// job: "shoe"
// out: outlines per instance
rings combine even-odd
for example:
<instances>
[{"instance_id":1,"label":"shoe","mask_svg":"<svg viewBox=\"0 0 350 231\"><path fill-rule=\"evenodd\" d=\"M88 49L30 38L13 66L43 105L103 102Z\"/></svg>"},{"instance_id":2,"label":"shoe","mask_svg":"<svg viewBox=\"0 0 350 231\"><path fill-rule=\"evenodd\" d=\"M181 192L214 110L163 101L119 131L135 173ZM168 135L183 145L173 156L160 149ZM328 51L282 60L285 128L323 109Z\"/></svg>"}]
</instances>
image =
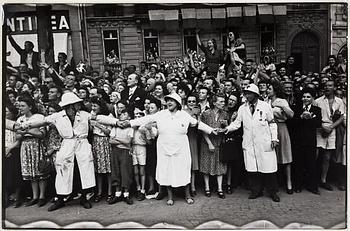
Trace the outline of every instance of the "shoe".
<instances>
[{"instance_id":1,"label":"shoe","mask_svg":"<svg viewBox=\"0 0 350 231\"><path fill-rule=\"evenodd\" d=\"M122 199L122 196L116 197L118 196L114 196L108 203L109 204L114 204L118 202L122 201L123 197Z\"/></svg>"},{"instance_id":2,"label":"shoe","mask_svg":"<svg viewBox=\"0 0 350 231\"><path fill-rule=\"evenodd\" d=\"M295 191L297 193L301 193L302 190L299 188L295 188L294 192Z\"/></svg>"},{"instance_id":3,"label":"shoe","mask_svg":"<svg viewBox=\"0 0 350 231\"><path fill-rule=\"evenodd\" d=\"M58 199L58 197L53 197L50 201L50 203L53 203L57 201Z\"/></svg>"},{"instance_id":4,"label":"shoe","mask_svg":"<svg viewBox=\"0 0 350 231\"><path fill-rule=\"evenodd\" d=\"M145 200L146 197L145 194L140 192L140 194L138 198L137 199L138 201L142 201Z\"/></svg>"},{"instance_id":5,"label":"shoe","mask_svg":"<svg viewBox=\"0 0 350 231\"><path fill-rule=\"evenodd\" d=\"M211 197L211 193L210 190L205 190L205 196L207 197Z\"/></svg>"},{"instance_id":6,"label":"shoe","mask_svg":"<svg viewBox=\"0 0 350 231\"><path fill-rule=\"evenodd\" d=\"M42 206L46 205L47 201L44 197L43 199L39 199L38 203L38 207L44 207Z\"/></svg>"},{"instance_id":7,"label":"shoe","mask_svg":"<svg viewBox=\"0 0 350 231\"><path fill-rule=\"evenodd\" d=\"M49 212L52 211L56 210L65 206L65 202L61 200L56 200L58 201L54 202L55 203L51 205L48 209Z\"/></svg>"},{"instance_id":8,"label":"shoe","mask_svg":"<svg viewBox=\"0 0 350 231\"><path fill-rule=\"evenodd\" d=\"M218 191L218 195L220 197L218 198L225 199L225 195L223 191Z\"/></svg>"},{"instance_id":9,"label":"shoe","mask_svg":"<svg viewBox=\"0 0 350 231\"><path fill-rule=\"evenodd\" d=\"M19 208L22 204L21 200L18 199L14 201L13 206L15 208Z\"/></svg>"},{"instance_id":10,"label":"shoe","mask_svg":"<svg viewBox=\"0 0 350 231\"><path fill-rule=\"evenodd\" d=\"M132 205L133 203L133 201L130 196L126 196L128 197L124 197L124 203L125 201L128 205Z\"/></svg>"},{"instance_id":11,"label":"shoe","mask_svg":"<svg viewBox=\"0 0 350 231\"><path fill-rule=\"evenodd\" d=\"M288 194L293 194L293 189L288 189L288 187L286 191L287 193Z\"/></svg>"},{"instance_id":12,"label":"shoe","mask_svg":"<svg viewBox=\"0 0 350 231\"><path fill-rule=\"evenodd\" d=\"M326 183L320 183L320 187L325 189L329 191L333 191L333 189L331 185L325 182Z\"/></svg>"},{"instance_id":13,"label":"shoe","mask_svg":"<svg viewBox=\"0 0 350 231\"><path fill-rule=\"evenodd\" d=\"M68 202L73 200L73 196L71 195L66 196L63 200L64 202Z\"/></svg>"},{"instance_id":14,"label":"shoe","mask_svg":"<svg viewBox=\"0 0 350 231\"><path fill-rule=\"evenodd\" d=\"M158 193L158 195L154 198L157 200L161 200L165 197L164 193Z\"/></svg>"},{"instance_id":15,"label":"shoe","mask_svg":"<svg viewBox=\"0 0 350 231\"><path fill-rule=\"evenodd\" d=\"M96 195L94 198L94 202L97 203L101 200L102 196L101 193L100 195Z\"/></svg>"},{"instance_id":16,"label":"shoe","mask_svg":"<svg viewBox=\"0 0 350 231\"><path fill-rule=\"evenodd\" d=\"M272 193L271 196L272 200L275 202L280 202L280 198L279 197L276 193Z\"/></svg>"},{"instance_id":17,"label":"shoe","mask_svg":"<svg viewBox=\"0 0 350 231\"><path fill-rule=\"evenodd\" d=\"M108 203L113 199L113 195L108 195L106 199L107 204Z\"/></svg>"},{"instance_id":18,"label":"shoe","mask_svg":"<svg viewBox=\"0 0 350 231\"><path fill-rule=\"evenodd\" d=\"M196 190L190 190L190 193L191 197L195 197L196 195Z\"/></svg>"},{"instance_id":19,"label":"shoe","mask_svg":"<svg viewBox=\"0 0 350 231\"><path fill-rule=\"evenodd\" d=\"M167 200L167 205L169 206L173 206L174 204L174 200L170 199Z\"/></svg>"},{"instance_id":20,"label":"shoe","mask_svg":"<svg viewBox=\"0 0 350 231\"><path fill-rule=\"evenodd\" d=\"M185 198L185 199L188 205L189 204L193 204L194 202L193 198Z\"/></svg>"},{"instance_id":21,"label":"shoe","mask_svg":"<svg viewBox=\"0 0 350 231\"><path fill-rule=\"evenodd\" d=\"M338 185L338 190L343 191L347 190L345 189L347 188L343 185Z\"/></svg>"},{"instance_id":22,"label":"shoe","mask_svg":"<svg viewBox=\"0 0 350 231\"><path fill-rule=\"evenodd\" d=\"M36 204L40 201L37 199L33 199L29 201L25 204L25 207L28 207Z\"/></svg>"},{"instance_id":23,"label":"shoe","mask_svg":"<svg viewBox=\"0 0 350 231\"><path fill-rule=\"evenodd\" d=\"M154 190L150 190L145 194L148 195L153 195L157 192Z\"/></svg>"},{"instance_id":24,"label":"shoe","mask_svg":"<svg viewBox=\"0 0 350 231\"><path fill-rule=\"evenodd\" d=\"M252 192L248 198L249 199L255 199L264 195L263 194L262 192L257 193L253 192L253 194Z\"/></svg>"},{"instance_id":25,"label":"shoe","mask_svg":"<svg viewBox=\"0 0 350 231\"><path fill-rule=\"evenodd\" d=\"M89 209L93 207L92 206L91 203L87 200L86 199L82 199L80 202L80 206L81 204L85 209Z\"/></svg>"},{"instance_id":26,"label":"shoe","mask_svg":"<svg viewBox=\"0 0 350 231\"><path fill-rule=\"evenodd\" d=\"M227 185L226 192L228 194L232 194L232 189L230 185Z\"/></svg>"}]
</instances>

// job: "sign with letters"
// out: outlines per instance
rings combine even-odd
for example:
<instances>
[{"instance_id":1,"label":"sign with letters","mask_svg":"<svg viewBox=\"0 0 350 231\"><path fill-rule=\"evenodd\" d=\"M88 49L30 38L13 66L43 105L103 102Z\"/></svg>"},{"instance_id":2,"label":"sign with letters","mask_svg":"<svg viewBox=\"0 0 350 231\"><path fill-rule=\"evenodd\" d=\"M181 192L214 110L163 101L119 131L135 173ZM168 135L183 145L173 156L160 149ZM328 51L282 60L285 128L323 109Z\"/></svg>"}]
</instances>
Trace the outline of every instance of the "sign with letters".
<instances>
[{"instance_id":1,"label":"sign with letters","mask_svg":"<svg viewBox=\"0 0 350 231\"><path fill-rule=\"evenodd\" d=\"M36 33L37 29L37 19L36 12L18 12L6 18L6 24L10 27L11 31L12 34L31 33ZM51 18L50 17L51 27L53 32L68 32L71 30L70 26L69 15L69 11L52 11Z\"/></svg>"}]
</instances>

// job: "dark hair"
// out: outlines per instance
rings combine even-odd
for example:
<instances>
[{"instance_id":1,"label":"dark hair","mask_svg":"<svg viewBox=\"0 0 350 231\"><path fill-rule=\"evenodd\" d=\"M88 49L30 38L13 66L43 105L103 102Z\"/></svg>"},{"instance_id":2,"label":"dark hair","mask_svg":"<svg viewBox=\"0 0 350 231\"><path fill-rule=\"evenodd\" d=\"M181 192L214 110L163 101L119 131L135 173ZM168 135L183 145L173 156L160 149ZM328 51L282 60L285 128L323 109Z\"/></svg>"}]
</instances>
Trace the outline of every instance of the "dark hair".
<instances>
[{"instance_id":1,"label":"dark hair","mask_svg":"<svg viewBox=\"0 0 350 231\"><path fill-rule=\"evenodd\" d=\"M105 101L104 100L99 98L95 96L96 97L92 97L90 100L92 104L96 104L100 106L100 112L97 114L105 115L109 115L109 110L107 105Z\"/></svg>"},{"instance_id":2,"label":"dark hair","mask_svg":"<svg viewBox=\"0 0 350 231\"><path fill-rule=\"evenodd\" d=\"M97 91L98 94L101 94L101 97L105 102L110 103L110 99L107 93L102 89L98 88Z\"/></svg>"},{"instance_id":3,"label":"dark hair","mask_svg":"<svg viewBox=\"0 0 350 231\"><path fill-rule=\"evenodd\" d=\"M309 93L314 99L316 96L316 90L308 87L304 88L302 91L302 95L305 93Z\"/></svg>"},{"instance_id":4,"label":"dark hair","mask_svg":"<svg viewBox=\"0 0 350 231\"><path fill-rule=\"evenodd\" d=\"M217 43L215 39L213 38L209 39L211 40L214 46L214 49L217 50Z\"/></svg>"},{"instance_id":5,"label":"dark hair","mask_svg":"<svg viewBox=\"0 0 350 231\"><path fill-rule=\"evenodd\" d=\"M280 82L276 81L271 81L270 85L273 87L275 93L277 98L281 98L284 99L285 97L284 89L283 88Z\"/></svg>"},{"instance_id":6,"label":"dark hair","mask_svg":"<svg viewBox=\"0 0 350 231\"><path fill-rule=\"evenodd\" d=\"M238 110L241 105L241 100L242 100L240 96L239 92L233 92L228 95L227 100L227 102L231 95L235 96L237 98L237 102L235 106L233 107L233 111L238 111Z\"/></svg>"},{"instance_id":7,"label":"dark hair","mask_svg":"<svg viewBox=\"0 0 350 231\"><path fill-rule=\"evenodd\" d=\"M329 59L332 58L335 60L335 67L337 64L337 59L335 55L329 55L327 59L327 63L329 66Z\"/></svg>"},{"instance_id":8,"label":"dark hair","mask_svg":"<svg viewBox=\"0 0 350 231\"><path fill-rule=\"evenodd\" d=\"M34 100L30 95L28 92L24 92L22 93L21 93L18 99L18 101L20 101L25 102L30 108L31 106L31 113L34 114L38 113L38 110Z\"/></svg>"},{"instance_id":9,"label":"dark hair","mask_svg":"<svg viewBox=\"0 0 350 231\"><path fill-rule=\"evenodd\" d=\"M56 111L57 112L61 111L62 109L57 103L51 102L47 105L47 108L52 107L50 108L54 108Z\"/></svg>"},{"instance_id":10,"label":"dark hair","mask_svg":"<svg viewBox=\"0 0 350 231\"><path fill-rule=\"evenodd\" d=\"M186 104L189 102L187 102L189 97L194 97L195 98L197 103L198 103L198 99L196 95L192 94L191 94L187 96L186 99Z\"/></svg>"},{"instance_id":11,"label":"dark hair","mask_svg":"<svg viewBox=\"0 0 350 231\"><path fill-rule=\"evenodd\" d=\"M57 56L62 55L64 59L67 59L67 54L63 52L59 52L58 54L59 55Z\"/></svg>"},{"instance_id":12,"label":"dark hair","mask_svg":"<svg viewBox=\"0 0 350 231\"><path fill-rule=\"evenodd\" d=\"M129 116L132 120L134 117L134 112L133 107L128 107L120 112L122 113L120 114L124 113L128 113Z\"/></svg>"},{"instance_id":13,"label":"dark hair","mask_svg":"<svg viewBox=\"0 0 350 231\"><path fill-rule=\"evenodd\" d=\"M190 92L190 90L188 86L186 86L188 85L182 82L180 82L177 87L177 93L180 89L184 91L186 96L188 96Z\"/></svg>"},{"instance_id":14,"label":"dark hair","mask_svg":"<svg viewBox=\"0 0 350 231\"><path fill-rule=\"evenodd\" d=\"M211 99L213 99L213 103L217 101L219 97L220 98L224 98L225 102L226 101L226 97L225 94L221 93L218 93L212 96L214 97Z\"/></svg>"},{"instance_id":15,"label":"dark hair","mask_svg":"<svg viewBox=\"0 0 350 231\"><path fill-rule=\"evenodd\" d=\"M7 90L6 89L6 94L7 96L11 94L14 94L15 97L17 97L17 92L15 90L11 89Z\"/></svg>"},{"instance_id":16,"label":"dark hair","mask_svg":"<svg viewBox=\"0 0 350 231\"><path fill-rule=\"evenodd\" d=\"M25 43L28 43L33 49L34 47L34 46L33 42L29 41L25 41Z\"/></svg>"},{"instance_id":17,"label":"dark hair","mask_svg":"<svg viewBox=\"0 0 350 231\"><path fill-rule=\"evenodd\" d=\"M128 104L126 100L120 99L122 100L120 100L115 104L118 105L120 103L126 106L127 108L128 106Z\"/></svg>"},{"instance_id":18,"label":"dark hair","mask_svg":"<svg viewBox=\"0 0 350 231\"><path fill-rule=\"evenodd\" d=\"M169 94L169 93L165 84L161 82L157 82L156 84L155 82L154 89L158 86L161 86L163 90L163 94L164 96Z\"/></svg>"},{"instance_id":19,"label":"dark hair","mask_svg":"<svg viewBox=\"0 0 350 231\"><path fill-rule=\"evenodd\" d=\"M150 98L148 99L150 99L150 103L154 103L158 109L161 109L162 105L160 100L159 100L154 97Z\"/></svg>"}]
</instances>

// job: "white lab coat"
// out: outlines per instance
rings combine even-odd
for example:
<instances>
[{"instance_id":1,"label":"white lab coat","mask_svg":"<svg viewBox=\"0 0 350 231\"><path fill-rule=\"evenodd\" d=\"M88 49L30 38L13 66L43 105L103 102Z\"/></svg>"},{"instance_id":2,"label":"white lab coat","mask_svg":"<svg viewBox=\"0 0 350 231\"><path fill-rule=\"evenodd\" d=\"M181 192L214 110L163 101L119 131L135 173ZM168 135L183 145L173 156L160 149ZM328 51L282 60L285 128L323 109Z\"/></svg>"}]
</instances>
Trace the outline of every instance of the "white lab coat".
<instances>
[{"instance_id":1,"label":"white lab coat","mask_svg":"<svg viewBox=\"0 0 350 231\"><path fill-rule=\"evenodd\" d=\"M277 159L275 151L271 146L271 141L277 141L277 126L274 120L272 108L268 103L258 100L254 114L252 116L248 102L240 106L236 120L231 123L228 127L228 132L236 130L243 124L243 140L242 145L246 170L250 172L272 173L277 171Z\"/></svg>"},{"instance_id":2,"label":"white lab coat","mask_svg":"<svg viewBox=\"0 0 350 231\"><path fill-rule=\"evenodd\" d=\"M174 115L168 110L163 110L155 114L129 121L132 127L139 126L152 122L156 122L159 133L157 141L157 155L156 178L157 182L161 185L176 187L184 186L190 183L191 173L191 157L187 131L189 126L194 126L197 124L197 120L193 118L187 113L184 111L177 111ZM198 125L199 129L209 134L214 130L204 123L200 122Z\"/></svg>"},{"instance_id":3,"label":"white lab coat","mask_svg":"<svg viewBox=\"0 0 350 231\"><path fill-rule=\"evenodd\" d=\"M46 121L55 125L60 135L63 139L60 150L57 152L55 166L57 174L55 184L57 194L62 195L67 195L72 192L73 182L74 160L74 156L76 157L79 169L81 180L81 184L83 189L94 187L96 185L95 180L95 176L93 158L91 146L87 139L88 134L90 114L84 111L78 111L75 117L74 125L73 127L65 111L64 110L46 117L45 118Z\"/></svg>"}]
</instances>

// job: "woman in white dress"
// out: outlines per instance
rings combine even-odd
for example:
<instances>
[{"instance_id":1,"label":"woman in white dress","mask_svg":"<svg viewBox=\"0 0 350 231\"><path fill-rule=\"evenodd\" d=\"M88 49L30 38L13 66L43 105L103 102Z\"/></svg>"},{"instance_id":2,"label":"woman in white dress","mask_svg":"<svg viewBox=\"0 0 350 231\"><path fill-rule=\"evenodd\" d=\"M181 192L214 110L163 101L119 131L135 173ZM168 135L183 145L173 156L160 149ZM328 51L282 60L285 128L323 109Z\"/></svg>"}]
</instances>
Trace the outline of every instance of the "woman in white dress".
<instances>
[{"instance_id":1,"label":"woman in white dress","mask_svg":"<svg viewBox=\"0 0 350 231\"><path fill-rule=\"evenodd\" d=\"M157 156L156 179L159 184L163 186L167 186L168 196L167 205L173 205L174 203L172 189L175 187L185 186L185 198L187 203L191 205L195 201L191 198L189 190L189 185L191 177L191 159L190 148L187 133L189 126L194 126L198 124L198 129L199 129L209 134L213 132L213 133L217 134L215 130L203 123L199 122L184 111L181 110L181 98L177 93L173 93L165 97L168 109L160 111L155 114L132 120L129 122L119 123L118 126L127 127L127 126L136 127L152 122L156 122L158 128L159 134L157 142Z\"/></svg>"}]
</instances>

